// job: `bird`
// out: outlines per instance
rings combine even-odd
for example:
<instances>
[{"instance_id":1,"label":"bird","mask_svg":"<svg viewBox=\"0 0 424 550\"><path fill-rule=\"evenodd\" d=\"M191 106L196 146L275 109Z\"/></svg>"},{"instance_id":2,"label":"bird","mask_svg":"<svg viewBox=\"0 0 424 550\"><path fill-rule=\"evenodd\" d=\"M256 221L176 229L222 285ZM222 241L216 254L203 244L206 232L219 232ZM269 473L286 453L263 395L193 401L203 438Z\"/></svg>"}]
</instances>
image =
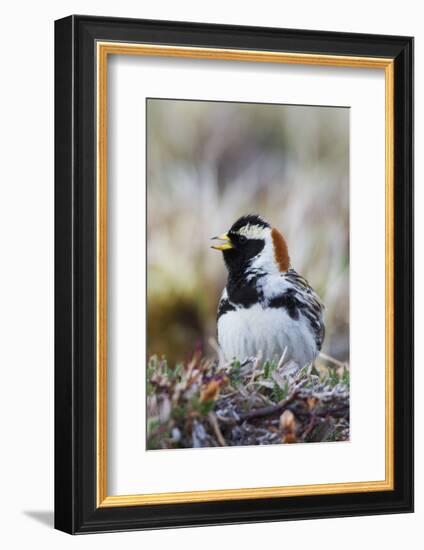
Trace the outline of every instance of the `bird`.
<instances>
[{"instance_id":1,"label":"bird","mask_svg":"<svg viewBox=\"0 0 424 550\"><path fill-rule=\"evenodd\" d=\"M222 252L228 275L227 282L219 301L217 315L217 327L218 343L225 360L229 362L236 360L243 362L259 357L263 360L278 361L284 358L284 363L291 361L300 368L313 363L321 350L325 334L324 316L324 306L318 295L303 276L297 273L291 266L287 243L280 231L273 227L257 213L240 216L226 233L211 238L220 242L211 247Z\"/></svg>"}]
</instances>

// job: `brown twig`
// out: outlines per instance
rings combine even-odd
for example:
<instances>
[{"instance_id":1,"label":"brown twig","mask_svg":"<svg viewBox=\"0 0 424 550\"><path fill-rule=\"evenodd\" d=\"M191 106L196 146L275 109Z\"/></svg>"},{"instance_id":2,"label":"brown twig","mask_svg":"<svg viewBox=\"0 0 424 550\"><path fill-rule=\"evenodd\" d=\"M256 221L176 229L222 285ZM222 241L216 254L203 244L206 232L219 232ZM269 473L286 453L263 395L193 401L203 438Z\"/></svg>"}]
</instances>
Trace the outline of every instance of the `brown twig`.
<instances>
[{"instance_id":1,"label":"brown twig","mask_svg":"<svg viewBox=\"0 0 424 550\"><path fill-rule=\"evenodd\" d=\"M208 415L208 419L214 431L216 437L218 441L221 446L226 446L227 444L223 436L218 423L216 416L212 411Z\"/></svg>"},{"instance_id":2,"label":"brown twig","mask_svg":"<svg viewBox=\"0 0 424 550\"><path fill-rule=\"evenodd\" d=\"M319 353L320 357L321 357L325 360L334 364L339 367L341 367L348 368L348 364L345 362L340 361L331 356L326 354L322 352Z\"/></svg>"},{"instance_id":3,"label":"brown twig","mask_svg":"<svg viewBox=\"0 0 424 550\"><path fill-rule=\"evenodd\" d=\"M286 399L275 405L265 407L252 410L245 414L240 416L239 423L256 418L267 416L283 412L288 406L291 403L295 400L297 396L297 392L294 392L288 397Z\"/></svg>"}]
</instances>

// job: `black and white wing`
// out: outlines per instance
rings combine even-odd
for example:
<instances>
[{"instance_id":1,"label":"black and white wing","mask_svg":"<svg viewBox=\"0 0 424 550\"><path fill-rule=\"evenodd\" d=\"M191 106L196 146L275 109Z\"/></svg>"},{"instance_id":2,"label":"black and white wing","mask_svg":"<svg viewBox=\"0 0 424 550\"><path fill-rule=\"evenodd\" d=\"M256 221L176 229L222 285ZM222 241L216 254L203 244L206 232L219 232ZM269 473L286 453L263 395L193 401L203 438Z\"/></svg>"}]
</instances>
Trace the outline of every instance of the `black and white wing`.
<instances>
[{"instance_id":1,"label":"black and white wing","mask_svg":"<svg viewBox=\"0 0 424 550\"><path fill-rule=\"evenodd\" d=\"M273 297L270 303L270 307L284 307L292 319L298 319L302 316L307 319L312 330L318 351L321 350L325 335L325 327L323 318L324 306L316 293L305 278L298 274L294 269L290 268L284 275L285 281L288 287L278 296Z\"/></svg>"}]
</instances>

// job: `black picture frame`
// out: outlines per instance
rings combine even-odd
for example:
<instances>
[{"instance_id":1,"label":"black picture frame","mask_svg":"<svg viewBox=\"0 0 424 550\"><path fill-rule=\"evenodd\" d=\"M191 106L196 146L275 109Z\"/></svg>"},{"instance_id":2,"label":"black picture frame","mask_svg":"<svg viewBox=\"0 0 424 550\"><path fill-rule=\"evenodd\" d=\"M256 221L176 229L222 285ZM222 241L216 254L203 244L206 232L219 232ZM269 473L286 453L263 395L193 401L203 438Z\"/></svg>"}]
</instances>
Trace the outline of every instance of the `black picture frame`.
<instances>
[{"instance_id":1,"label":"black picture frame","mask_svg":"<svg viewBox=\"0 0 424 550\"><path fill-rule=\"evenodd\" d=\"M73 15L55 22L55 528L72 534L137 529L208 525L409 512L413 511L413 39L409 37L234 26L82 16ZM356 493L192 503L97 508L96 488L96 161L95 45L98 40L307 53L343 56L386 57L394 60L394 304L395 317L394 338L394 490Z\"/></svg>"}]
</instances>

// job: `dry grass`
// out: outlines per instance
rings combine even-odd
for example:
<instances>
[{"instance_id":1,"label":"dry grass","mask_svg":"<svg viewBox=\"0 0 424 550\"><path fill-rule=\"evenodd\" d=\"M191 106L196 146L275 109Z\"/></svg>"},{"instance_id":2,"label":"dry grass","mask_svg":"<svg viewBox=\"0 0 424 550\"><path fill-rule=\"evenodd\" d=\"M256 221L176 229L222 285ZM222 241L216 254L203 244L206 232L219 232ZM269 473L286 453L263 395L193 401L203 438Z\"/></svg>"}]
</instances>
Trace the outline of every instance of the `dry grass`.
<instances>
[{"instance_id":1,"label":"dry grass","mask_svg":"<svg viewBox=\"0 0 424 550\"><path fill-rule=\"evenodd\" d=\"M152 356L149 361L147 376L148 395L147 400L147 449L188 448L318 442L327 441L345 441L349 439L349 366L326 356L318 359L315 365L307 365L301 369L292 363L284 363L284 356L278 363L254 359L242 365L238 362L220 365L219 360L204 358L198 350L187 363L179 363L172 368L163 357Z\"/></svg>"}]
</instances>

